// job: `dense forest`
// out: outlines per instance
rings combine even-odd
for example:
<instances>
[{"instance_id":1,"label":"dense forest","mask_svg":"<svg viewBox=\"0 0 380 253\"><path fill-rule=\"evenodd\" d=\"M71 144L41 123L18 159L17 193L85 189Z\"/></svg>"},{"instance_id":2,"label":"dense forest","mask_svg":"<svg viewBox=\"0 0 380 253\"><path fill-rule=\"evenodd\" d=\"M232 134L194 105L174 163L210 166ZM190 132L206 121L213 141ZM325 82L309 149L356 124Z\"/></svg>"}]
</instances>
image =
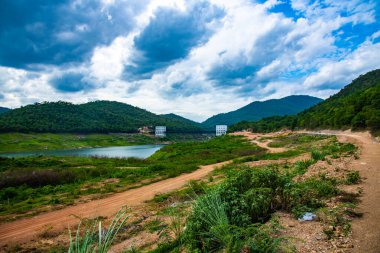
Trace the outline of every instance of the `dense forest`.
<instances>
[{"instance_id":1,"label":"dense forest","mask_svg":"<svg viewBox=\"0 0 380 253\"><path fill-rule=\"evenodd\" d=\"M256 121L266 117L273 116L293 115L313 106L324 100L314 97L302 95L294 95L278 99L272 99L265 101L256 101L249 104L237 110L228 113L224 113L216 115L208 119L201 124L205 127L213 127L218 124L222 124L231 125L238 122L243 121Z\"/></svg>"},{"instance_id":2,"label":"dense forest","mask_svg":"<svg viewBox=\"0 0 380 253\"><path fill-rule=\"evenodd\" d=\"M50 102L38 103L26 106L3 113L0 117L0 132L40 132L63 133L90 133L137 132L139 127L162 125L167 126L167 132L200 132L201 128L194 124L191 124L183 120L157 115L142 109L123 103L107 101L96 101L78 105L62 101L58 102Z\"/></svg>"},{"instance_id":3,"label":"dense forest","mask_svg":"<svg viewBox=\"0 0 380 253\"><path fill-rule=\"evenodd\" d=\"M318 129L347 129L360 130L367 129L375 133L379 134L380 130L380 68L360 76L351 83L345 87L339 92L326 100L294 116L274 117L265 118L255 122L248 122L246 121L238 123L230 127L230 131L249 129L256 132L268 132L286 128L293 129L297 128Z\"/></svg>"}]
</instances>

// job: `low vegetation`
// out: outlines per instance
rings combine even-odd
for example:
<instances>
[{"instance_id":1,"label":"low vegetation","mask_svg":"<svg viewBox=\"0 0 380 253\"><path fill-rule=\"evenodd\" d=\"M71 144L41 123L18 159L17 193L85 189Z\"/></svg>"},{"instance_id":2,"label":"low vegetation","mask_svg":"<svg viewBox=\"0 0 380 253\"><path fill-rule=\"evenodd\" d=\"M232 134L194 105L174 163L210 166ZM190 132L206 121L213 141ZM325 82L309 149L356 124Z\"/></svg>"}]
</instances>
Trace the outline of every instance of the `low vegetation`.
<instances>
[{"instance_id":1,"label":"low vegetation","mask_svg":"<svg viewBox=\"0 0 380 253\"><path fill-rule=\"evenodd\" d=\"M361 215L355 211L358 194L343 192L340 184L357 184L361 180L357 171L347 171L341 179L323 173L309 174L310 169L319 163L328 163L356 155L356 147L351 144L339 143L335 137L327 136L290 135L272 138L272 141L290 150L276 154L269 154L239 137L227 136L204 142L179 143L167 146L148 159L64 158L49 158L43 157L16 159L5 159L0 161L3 175L24 167L33 171L37 167L45 172L52 171L63 173L67 171L90 176L73 184L61 182L55 186L51 181L44 185L29 185L33 180L29 179L20 185L3 187L1 191L12 188L22 192L22 188L31 190L44 189L48 192L68 186L78 187L79 191L87 191L89 183L98 183L107 178L118 179L113 190L119 189L133 180L139 181L145 178L168 177L192 170L201 164L214 163L225 160L235 159L233 163L224 166L200 181L192 181L184 188L155 196L149 203L154 214L146 217L145 210L143 217L124 224L126 216L120 213L115 217L117 225L104 229L99 220L83 223L62 247L70 248L70 252L83 252L75 249L87 248L92 252L102 244L106 234L110 233L107 250L112 242L117 243L143 233L155 235L136 248L133 244L126 252L253 252L264 253L295 252L294 239L285 236L278 212L290 214L295 220L307 212L312 212L318 215L319 220L323 225L323 232L328 240L350 235L352 219ZM306 152L310 153L310 159L290 163L253 167L246 165L246 158L259 160L264 159L276 159L293 156ZM55 194L55 200L50 204L59 203L65 194ZM91 176L96 171L104 171L104 176ZM22 204L33 203L33 199L28 197ZM51 199L52 195L42 194L41 198ZM7 200L2 198L2 207L6 207ZM337 204L331 207L331 198ZM7 209L11 214L16 209ZM81 195L88 193L78 193L77 197ZM8 201L13 201L11 196Z\"/></svg>"},{"instance_id":2,"label":"low vegetation","mask_svg":"<svg viewBox=\"0 0 380 253\"><path fill-rule=\"evenodd\" d=\"M347 236L350 232L350 221L355 214L353 200L346 193L339 189L339 184L348 183L322 174L300 179L312 164L333 156L337 157L352 156L357 149L353 145L338 143L335 137L325 137L318 140L331 139L315 152L312 159L284 165L257 167L253 168L237 163L224 166L221 170L227 178L221 183L215 185L211 182L208 186L203 183L192 183L195 187L190 186L182 190L156 197L155 201L166 201L171 197L178 201L187 201L197 195L185 223L186 230L179 235L176 240L171 240L151 252L283 252L295 252L290 239L281 235L282 228L275 213L279 211L291 213L294 218L298 218L306 212L316 212L325 226L325 234L330 238L335 236L337 227ZM333 208L326 206L330 199L339 196L342 203ZM191 188L200 189L197 194L191 192ZM349 171L347 178L353 177ZM309 148L315 148L315 142ZM302 137L298 144L303 144ZM330 226L335 230L330 233Z\"/></svg>"},{"instance_id":3,"label":"low vegetation","mask_svg":"<svg viewBox=\"0 0 380 253\"><path fill-rule=\"evenodd\" d=\"M101 194L120 191L156 180L172 177L195 170L201 165L211 164L247 155L263 153L262 149L250 143L241 137L225 136L202 142L194 142L178 143L166 146L149 158L145 159L130 158L126 159L91 157L35 157L13 158L0 158L0 211L1 215L37 211L39 207L50 205L55 206L72 205L81 195Z\"/></svg>"}]
</instances>

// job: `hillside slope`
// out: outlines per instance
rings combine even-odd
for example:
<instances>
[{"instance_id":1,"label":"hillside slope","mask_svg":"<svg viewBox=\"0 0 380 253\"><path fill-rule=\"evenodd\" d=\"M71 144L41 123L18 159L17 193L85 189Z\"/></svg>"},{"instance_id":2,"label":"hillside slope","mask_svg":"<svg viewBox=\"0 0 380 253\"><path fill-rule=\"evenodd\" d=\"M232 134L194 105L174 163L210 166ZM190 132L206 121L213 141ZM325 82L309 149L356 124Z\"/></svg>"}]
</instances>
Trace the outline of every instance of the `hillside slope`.
<instances>
[{"instance_id":1,"label":"hillside slope","mask_svg":"<svg viewBox=\"0 0 380 253\"><path fill-rule=\"evenodd\" d=\"M77 105L66 102L47 102L28 105L8 112L0 116L0 132L43 132L78 133L99 133L122 132L137 132L139 127L145 126L166 125L168 132L197 132L201 130L199 127L176 119L167 118L130 105L118 102L104 101L96 101L83 104Z\"/></svg>"},{"instance_id":2,"label":"hillside slope","mask_svg":"<svg viewBox=\"0 0 380 253\"><path fill-rule=\"evenodd\" d=\"M10 110L11 110L11 109L3 107L0 107L0 114L4 113Z\"/></svg>"},{"instance_id":3,"label":"hillside slope","mask_svg":"<svg viewBox=\"0 0 380 253\"><path fill-rule=\"evenodd\" d=\"M380 131L380 68L360 76L345 87L341 91L322 102L302 112L295 116L279 117L271 117L255 122L241 122L231 127L231 131L251 128L254 131L263 132L274 131L282 128L333 129L351 129L355 130L364 129L368 129L375 133Z\"/></svg>"},{"instance_id":4,"label":"hillside slope","mask_svg":"<svg viewBox=\"0 0 380 253\"><path fill-rule=\"evenodd\" d=\"M184 123L187 124L192 125L198 127L202 127L200 123L196 122L186 118L173 113L169 113L171 114L163 114L159 115L169 119L173 119Z\"/></svg>"},{"instance_id":5,"label":"hillside slope","mask_svg":"<svg viewBox=\"0 0 380 253\"><path fill-rule=\"evenodd\" d=\"M305 109L310 107L322 101L322 99L314 97L302 95L293 95L295 96L290 96L279 99L273 99L265 101L256 101L245 106L237 110L227 113L219 114L212 117L203 122L202 125L206 127L213 127L218 124L224 124L231 125L238 122L243 121L256 121L266 117L277 115L276 116L290 115L298 113Z\"/></svg>"}]
</instances>

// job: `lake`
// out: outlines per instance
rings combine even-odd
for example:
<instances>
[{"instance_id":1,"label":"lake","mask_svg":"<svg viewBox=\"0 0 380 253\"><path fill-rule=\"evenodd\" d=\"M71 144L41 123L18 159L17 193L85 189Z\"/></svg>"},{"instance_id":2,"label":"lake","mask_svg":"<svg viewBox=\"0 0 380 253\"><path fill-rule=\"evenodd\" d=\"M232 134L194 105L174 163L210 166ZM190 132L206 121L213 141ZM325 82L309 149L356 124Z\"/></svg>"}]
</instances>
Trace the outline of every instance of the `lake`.
<instances>
[{"instance_id":1,"label":"lake","mask_svg":"<svg viewBox=\"0 0 380 253\"><path fill-rule=\"evenodd\" d=\"M84 157L93 156L97 156L113 158L126 158L131 157L142 158L146 158L150 156L163 147L165 145L138 145L134 146L116 146L112 147L90 148L75 149L65 150L46 150L32 151L12 153L1 153L0 156L7 157L16 157L37 156L41 155L46 156L86 156Z\"/></svg>"}]
</instances>

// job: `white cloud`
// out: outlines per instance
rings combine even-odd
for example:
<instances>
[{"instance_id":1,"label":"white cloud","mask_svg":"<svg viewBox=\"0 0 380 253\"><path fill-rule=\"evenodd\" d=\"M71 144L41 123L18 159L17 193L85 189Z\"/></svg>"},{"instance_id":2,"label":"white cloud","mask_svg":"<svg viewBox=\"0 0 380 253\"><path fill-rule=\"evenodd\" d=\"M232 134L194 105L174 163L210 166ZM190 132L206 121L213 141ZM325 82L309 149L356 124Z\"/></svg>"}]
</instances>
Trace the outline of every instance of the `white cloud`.
<instances>
[{"instance_id":1,"label":"white cloud","mask_svg":"<svg viewBox=\"0 0 380 253\"><path fill-rule=\"evenodd\" d=\"M322 1L294 0L290 4L301 16L291 18L279 13L271 13L270 9L282 1L271 0L261 4L246 0L209 0L224 10L225 16L221 19L208 24L212 34L207 42L192 49L187 57L174 63L161 71L154 73L151 78L128 82L122 79L125 65L133 65L132 59L137 52L133 41L150 22L159 8L164 7L186 12L195 1L173 0L151 0L135 18L135 27L126 34L117 36L109 45L99 45L95 48L89 61L73 66L47 66L41 71L27 71L10 68L0 67L0 93L5 96L0 102L1 106L15 107L34 102L64 100L80 103L96 99L115 100L132 104L157 113L166 113L173 112L200 121L218 113L234 110L254 100L276 98L294 94L307 94L322 97L328 97L360 74L380 67L380 43L373 42L380 36L379 31L367 36L367 41L354 48L339 48L336 44L336 34L345 24L367 24L376 22L374 13L373 2L326 0ZM49 80L54 76L69 71L77 71L87 74L91 80L97 82L97 89L76 92L74 97L69 93L61 93L51 87ZM220 83L210 77L210 71L219 66L221 72L251 66L250 72L232 84ZM112 0L102 0L105 12L114 5L124 3ZM75 38L75 34L63 32L57 35L59 39L69 41ZM84 32L92 26L83 24L76 27L77 32Z\"/></svg>"}]
</instances>

